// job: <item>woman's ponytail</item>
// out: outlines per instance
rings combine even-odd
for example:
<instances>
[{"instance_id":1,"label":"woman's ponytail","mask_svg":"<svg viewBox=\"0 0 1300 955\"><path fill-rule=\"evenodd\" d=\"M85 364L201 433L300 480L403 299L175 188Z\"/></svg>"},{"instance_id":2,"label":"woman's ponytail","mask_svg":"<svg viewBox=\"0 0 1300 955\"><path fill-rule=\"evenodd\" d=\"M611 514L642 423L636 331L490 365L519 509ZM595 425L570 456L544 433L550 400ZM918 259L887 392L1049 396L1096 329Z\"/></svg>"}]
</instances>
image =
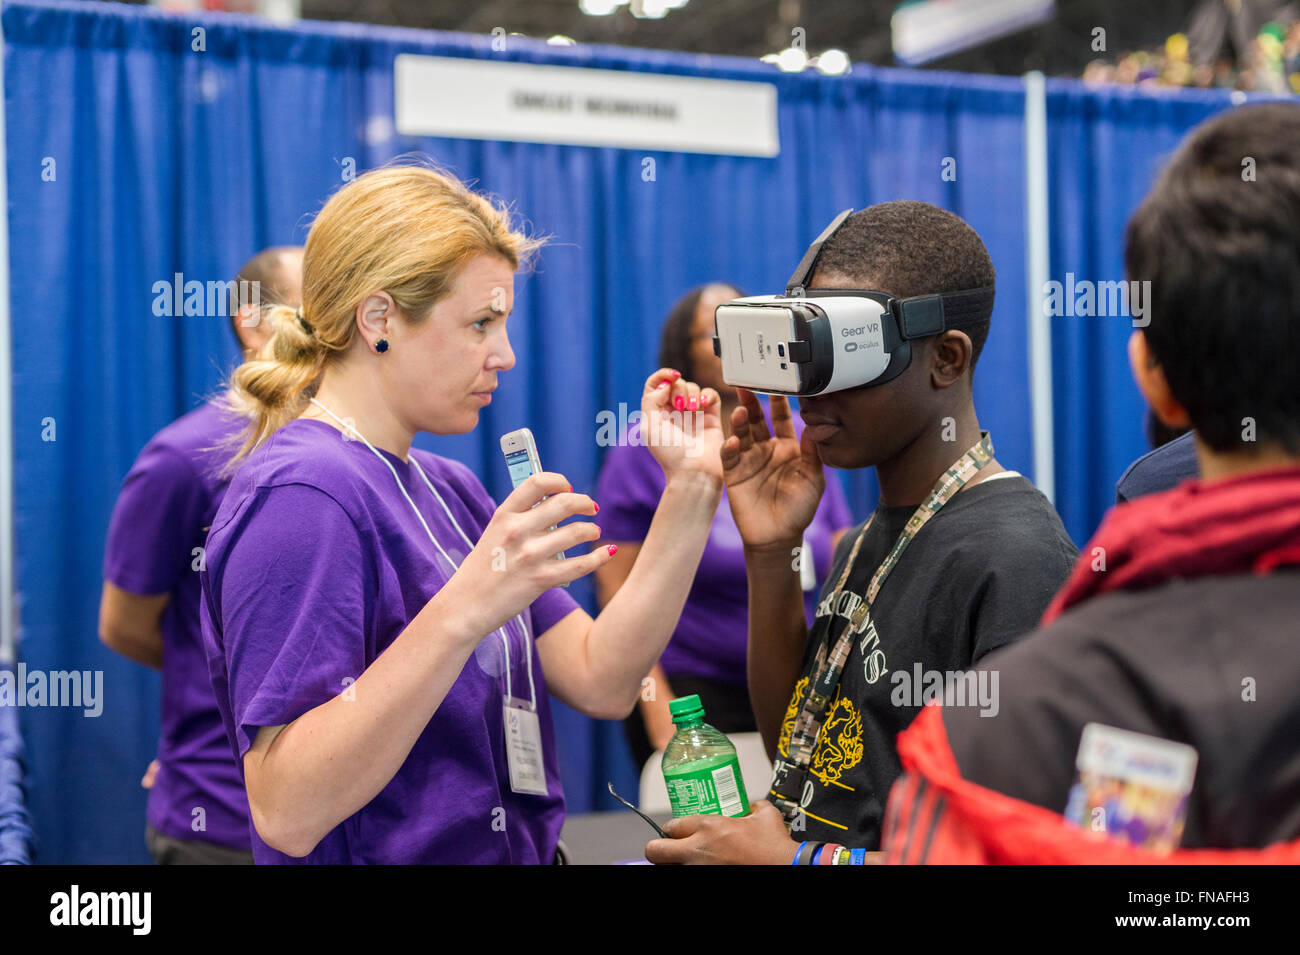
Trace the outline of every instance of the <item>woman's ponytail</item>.
<instances>
[{"instance_id":1,"label":"woman's ponytail","mask_svg":"<svg viewBox=\"0 0 1300 955\"><path fill-rule=\"evenodd\" d=\"M300 311L280 304L261 308L261 320L270 323L272 335L257 356L241 364L233 373L224 400L227 411L250 422L242 434L239 449L223 468L226 477L234 472L243 459L277 430L300 414L318 383L329 348L317 337Z\"/></svg>"}]
</instances>

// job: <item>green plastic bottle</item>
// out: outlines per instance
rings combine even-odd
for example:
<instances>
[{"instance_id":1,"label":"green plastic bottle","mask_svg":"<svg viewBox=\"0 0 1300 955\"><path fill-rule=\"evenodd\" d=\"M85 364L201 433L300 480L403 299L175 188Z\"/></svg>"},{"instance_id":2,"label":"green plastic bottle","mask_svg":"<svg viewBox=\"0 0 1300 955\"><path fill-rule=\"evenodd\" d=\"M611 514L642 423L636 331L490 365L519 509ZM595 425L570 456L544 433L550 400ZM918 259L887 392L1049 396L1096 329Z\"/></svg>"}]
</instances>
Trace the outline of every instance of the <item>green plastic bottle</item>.
<instances>
[{"instance_id":1,"label":"green plastic bottle","mask_svg":"<svg viewBox=\"0 0 1300 955\"><path fill-rule=\"evenodd\" d=\"M724 734L704 722L704 709L697 694L671 700L669 707L677 731L667 745L662 761L662 768L674 816L709 815L741 816L747 813L749 805L735 747Z\"/></svg>"}]
</instances>

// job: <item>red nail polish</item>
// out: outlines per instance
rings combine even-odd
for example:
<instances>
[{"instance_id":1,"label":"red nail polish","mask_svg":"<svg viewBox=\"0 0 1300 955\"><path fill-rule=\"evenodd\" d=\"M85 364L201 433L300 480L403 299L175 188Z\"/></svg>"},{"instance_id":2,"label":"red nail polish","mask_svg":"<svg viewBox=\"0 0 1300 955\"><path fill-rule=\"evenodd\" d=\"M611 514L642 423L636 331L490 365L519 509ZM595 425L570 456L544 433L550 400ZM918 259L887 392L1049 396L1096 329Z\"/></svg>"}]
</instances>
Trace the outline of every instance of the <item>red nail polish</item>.
<instances>
[{"instance_id":1,"label":"red nail polish","mask_svg":"<svg viewBox=\"0 0 1300 955\"><path fill-rule=\"evenodd\" d=\"M617 545L612 544L607 546L607 550L610 556L614 556L618 551Z\"/></svg>"},{"instance_id":2,"label":"red nail polish","mask_svg":"<svg viewBox=\"0 0 1300 955\"><path fill-rule=\"evenodd\" d=\"M678 395L674 399L674 408L677 410L684 410L685 400L683 396Z\"/></svg>"},{"instance_id":3,"label":"red nail polish","mask_svg":"<svg viewBox=\"0 0 1300 955\"><path fill-rule=\"evenodd\" d=\"M595 513L599 513L600 507L599 509L599 504L593 501L593 505L595 509Z\"/></svg>"},{"instance_id":4,"label":"red nail polish","mask_svg":"<svg viewBox=\"0 0 1300 955\"><path fill-rule=\"evenodd\" d=\"M674 369L672 372L674 379L675 380L682 378L682 373L679 371Z\"/></svg>"},{"instance_id":5,"label":"red nail polish","mask_svg":"<svg viewBox=\"0 0 1300 955\"><path fill-rule=\"evenodd\" d=\"M698 399L692 398L689 403L689 410L698 410L699 404Z\"/></svg>"},{"instance_id":6,"label":"red nail polish","mask_svg":"<svg viewBox=\"0 0 1300 955\"><path fill-rule=\"evenodd\" d=\"M664 381L659 383L656 387L656 390L660 390L668 386L668 382Z\"/></svg>"}]
</instances>

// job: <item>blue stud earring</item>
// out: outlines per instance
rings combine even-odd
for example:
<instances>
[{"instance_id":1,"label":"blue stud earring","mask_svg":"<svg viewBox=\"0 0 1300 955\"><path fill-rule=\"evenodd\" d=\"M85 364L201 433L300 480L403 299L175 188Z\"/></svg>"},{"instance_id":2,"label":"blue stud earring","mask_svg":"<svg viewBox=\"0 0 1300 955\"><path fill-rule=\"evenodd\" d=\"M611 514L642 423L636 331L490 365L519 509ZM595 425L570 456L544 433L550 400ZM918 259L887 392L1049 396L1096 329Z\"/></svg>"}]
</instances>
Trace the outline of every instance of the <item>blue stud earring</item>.
<instances>
[{"instance_id":1,"label":"blue stud earring","mask_svg":"<svg viewBox=\"0 0 1300 955\"><path fill-rule=\"evenodd\" d=\"M389 349L389 345L386 339L382 338L376 341L375 346L377 352L383 354Z\"/></svg>"}]
</instances>

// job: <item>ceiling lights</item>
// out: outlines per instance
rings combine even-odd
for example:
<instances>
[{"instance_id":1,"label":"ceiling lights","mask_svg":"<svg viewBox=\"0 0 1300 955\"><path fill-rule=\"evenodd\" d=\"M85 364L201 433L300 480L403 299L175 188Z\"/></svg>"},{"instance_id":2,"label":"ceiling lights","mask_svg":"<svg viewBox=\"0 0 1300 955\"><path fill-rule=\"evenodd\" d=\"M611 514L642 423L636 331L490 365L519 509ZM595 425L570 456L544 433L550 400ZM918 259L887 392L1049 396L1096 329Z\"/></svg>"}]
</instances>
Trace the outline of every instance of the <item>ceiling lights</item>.
<instances>
[{"instance_id":1,"label":"ceiling lights","mask_svg":"<svg viewBox=\"0 0 1300 955\"><path fill-rule=\"evenodd\" d=\"M579 8L585 14L592 16L607 16L615 12L619 6L628 6L633 17L643 19L661 19L671 11L686 6L688 0L579 0Z\"/></svg>"},{"instance_id":2,"label":"ceiling lights","mask_svg":"<svg viewBox=\"0 0 1300 955\"><path fill-rule=\"evenodd\" d=\"M760 61L774 64L783 71L793 73L802 71L813 66L825 75L842 75L850 71L851 65L850 59L844 51L837 49L830 49L815 57L809 58L802 48L793 46L776 53L771 53L762 57Z\"/></svg>"}]
</instances>

